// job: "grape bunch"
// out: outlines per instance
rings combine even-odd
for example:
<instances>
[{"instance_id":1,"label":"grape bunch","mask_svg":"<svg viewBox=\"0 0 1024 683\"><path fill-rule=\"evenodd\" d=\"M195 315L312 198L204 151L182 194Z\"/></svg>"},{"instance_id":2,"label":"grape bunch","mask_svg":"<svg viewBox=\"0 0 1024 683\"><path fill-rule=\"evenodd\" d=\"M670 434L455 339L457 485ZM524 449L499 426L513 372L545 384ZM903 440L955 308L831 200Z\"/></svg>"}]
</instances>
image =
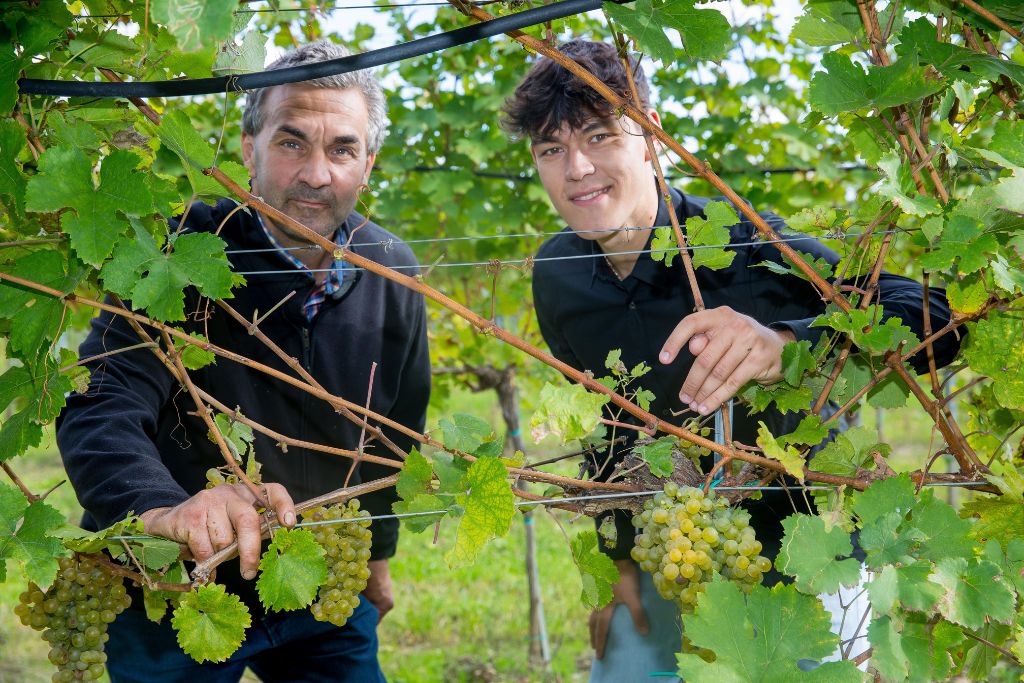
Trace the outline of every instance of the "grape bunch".
<instances>
[{"instance_id":1,"label":"grape bunch","mask_svg":"<svg viewBox=\"0 0 1024 683\"><path fill-rule=\"evenodd\" d=\"M685 610L691 609L715 573L738 582L744 591L761 582L763 574L771 568L771 561L759 554L762 548L749 524L750 516L745 510L731 507L728 502L711 491L706 494L702 489L677 485L669 481L660 492L645 503L643 512L633 517L633 525L639 530L631 554L640 567L653 575L654 583L660 595L666 599L676 601Z\"/></svg>"},{"instance_id":2,"label":"grape bunch","mask_svg":"<svg viewBox=\"0 0 1024 683\"><path fill-rule=\"evenodd\" d=\"M327 577L318 592L318 599L311 606L311 611L315 619L343 626L359 604L359 595L365 589L369 575L368 563L370 556L371 537L370 524L367 513L360 511L358 500L353 499L348 503L316 508L302 515L305 520L336 522L310 527L315 539L325 549L328 566ZM339 520L354 520L345 523Z\"/></svg>"},{"instance_id":3,"label":"grape bunch","mask_svg":"<svg viewBox=\"0 0 1024 683\"><path fill-rule=\"evenodd\" d=\"M89 558L78 555L59 559L59 571L54 582L45 592L32 582L20 596L15 611L23 624L43 632L43 637L51 646L48 658L58 668L51 679L55 683L96 680L104 674L106 658L103 647L108 638L107 627L130 603L122 577L113 575Z\"/></svg>"}]
</instances>

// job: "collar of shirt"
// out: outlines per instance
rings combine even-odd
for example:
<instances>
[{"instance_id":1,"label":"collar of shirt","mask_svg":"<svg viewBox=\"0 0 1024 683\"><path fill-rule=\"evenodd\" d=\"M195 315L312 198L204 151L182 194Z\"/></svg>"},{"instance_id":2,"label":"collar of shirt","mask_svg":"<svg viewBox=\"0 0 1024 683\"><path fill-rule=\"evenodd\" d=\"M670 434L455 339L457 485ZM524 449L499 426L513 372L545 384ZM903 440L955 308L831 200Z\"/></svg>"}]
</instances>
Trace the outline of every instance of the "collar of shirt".
<instances>
[{"instance_id":1,"label":"collar of shirt","mask_svg":"<svg viewBox=\"0 0 1024 683\"><path fill-rule=\"evenodd\" d=\"M663 279L670 268L666 268L662 263L654 261L649 253L640 253L632 272L621 283L627 283L632 277L653 286ZM593 255L591 287L597 278L610 279L618 284L618 279L611 271L597 242L589 240L588 244ZM660 191L658 191L658 207L653 226L666 226L671 225L669 210ZM685 235L685 216L680 216L680 211L684 204L684 194L670 186L669 190L672 200L673 207L680 220L681 226ZM644 244L637 243L634 249L648 251L654 235L652 230Z\"/></svg>"},{"instance_id":2,"label":"collar of shirt","mask_svg":"<svg viewBox=\"0 0 1024 683\"><path fill-rule=\"evenodd\" d=\"M309 276L311 280L315 280L315 273L278 242L266 225L258 211L253 210L252 212L267 239L279 255L300 271ZM339 288L345 277L345 271L348 265L345 261L335 259L326 278L326 293L331 294ZM334 233L334 244L340 248L344 247L348 232L346 226L347 220Z\"/></svg>"}]
</instances>

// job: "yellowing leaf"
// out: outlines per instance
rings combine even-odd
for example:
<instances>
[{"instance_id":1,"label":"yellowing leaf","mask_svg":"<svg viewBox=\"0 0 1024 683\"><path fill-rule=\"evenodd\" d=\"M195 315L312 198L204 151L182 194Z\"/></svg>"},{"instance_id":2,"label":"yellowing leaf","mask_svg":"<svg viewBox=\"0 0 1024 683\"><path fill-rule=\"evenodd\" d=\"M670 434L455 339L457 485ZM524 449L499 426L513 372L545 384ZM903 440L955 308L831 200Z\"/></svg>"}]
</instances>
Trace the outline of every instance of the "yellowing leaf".
<instances>
[{"instance_id":1,"label":"yellowing leaf","mask_svg":"<svg viewBox=\"0 0 1024 683\"><path fill-rule=\"evenodd\" d=\"M472 464L467 472L465 481L469 489L468 493L457 498L465 511L459 522L454 547L445 555L450 568L472 564L485 543L493 538L503 536L508 532L514 512L514 496L507 478L507 470L499 460L492 458L481 458Z\"/></svg>"},{"instance_id":2,"label":"yellowing leaf","mask_svg":"<svg viewBox=\"0 0 1024 683\"><path fill-rule=\"evenodd\" d=\"M805 461L797 449L792 446L781 444L771 433L769 429L764 423L759 421L757 444L763 451L765 456L777 460L783 464L787 472L803 482Z\"/></svg>"}]
</instances>

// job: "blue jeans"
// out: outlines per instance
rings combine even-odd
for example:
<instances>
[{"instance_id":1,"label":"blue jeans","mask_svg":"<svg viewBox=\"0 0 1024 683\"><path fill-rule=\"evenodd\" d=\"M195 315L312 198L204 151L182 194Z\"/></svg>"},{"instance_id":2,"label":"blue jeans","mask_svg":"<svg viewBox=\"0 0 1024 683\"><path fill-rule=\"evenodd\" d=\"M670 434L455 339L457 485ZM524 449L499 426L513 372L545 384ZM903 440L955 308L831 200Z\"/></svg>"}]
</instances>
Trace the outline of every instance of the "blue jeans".
<instances>
[{"instance_id":1,"label":"blue jeans","mask_svg":"<svg viewBox=\"0 0 1024 683\"><path fill-rule=\"evenodd\" d=\"M650 631L645 637L637 632L627 606L619 604L614 610L603 660L593 659L589 683L653 683L678 681L674 674L677 669L675 654L680 651L682 634L678 606L662 598L657 592L650 574L640 571L640 592L641 602L647 614ZM673 675L662 677L669 672Z\"/></svg>"},{"instance_id":2,"label":"blue jeans","mask_svg":"<svg viewBox=\"0 0 1024 683\"><path fill-rule=\"evenodd\" d=\"M343 628L314 620L308 610L268 613L261 619L255 619L242 645L228 660L218 663L206 662L199 664L180 650L168 615L158 624L150 621L141 609L126 609L109 627L110 638L106 646L108 672L112 683L237 683L247 666L265 683L303 682L386 683L377 658L378 643L376 630L378 611L361 595L360 604Z\"/></svg>"}]
</instances>

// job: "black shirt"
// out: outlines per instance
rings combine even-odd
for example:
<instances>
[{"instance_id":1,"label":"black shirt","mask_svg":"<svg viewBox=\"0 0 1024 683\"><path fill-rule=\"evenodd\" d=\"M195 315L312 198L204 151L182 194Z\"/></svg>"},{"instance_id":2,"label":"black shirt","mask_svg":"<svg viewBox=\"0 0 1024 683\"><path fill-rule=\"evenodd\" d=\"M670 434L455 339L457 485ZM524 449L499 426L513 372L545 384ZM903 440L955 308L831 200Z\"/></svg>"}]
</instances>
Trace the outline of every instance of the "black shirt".
<instances>
[{"instance_id":1,"label":"black shirt","mask_svg":"<svg viewBox=\"0 0 1024 683\"><path fill-rule=\"evenodd\" d=\"M609 350L622 349L621 361L629 368L644 361L653 369L638 382L656 395L650 409L658 418L678 424L695 413L673 417L673 413L685 409L677 396L694 359L684 345L673 364L663 365L657 359L662 346L680 320L694 311L694 299L678 257L667 267L641 252L631 274L621 281L612 273L596 241L582 239L568 228L542 244L534 270L533 293L541 332L554 356L581 371L589 371L599 377L609 374L604 365ZM776 329L790 329L799 340L817 341L826 329L809 325L825 308L825 302L810 283L792 275L781 275L758 265L768 260L784 264L780 250L773 244L759 241L751 246L733 246L736 253L731 265L718 271L700 267L695 273L707 309L727 306ZM910 279L884 272L879 279L879 300L885 311L883 318L898 317L923 339L922 285ZM782 535L780 520L795 509L785 492L766 492L761 502L751 505L752 523L770 558ZM753 445L760 419L777 435L789 433L798 425L800 414L783 415L773 409L749 416L745 405L737 403L734 409L733 439ZM704 207L713 199L691 196L672 190L673 203L681 225L691 216L703 216ZM833 265L839 263L840 255L810 237L789 242L793 248L813 258L823 258ZM948 304L941 289L930 290L931 329L940 329L951 319ZM628 556L634 533L625 514L618 515L618 544L611 554L618 559ZM730 245L745 245L758 239L757 230L747 218L730 228ZM947 335L933 345L939 366L949 363L960 346L954 335ZM781 217L765 212L761 215L780 234L787 228ZM660 199L655 225L668 225L670 221L666 204ZM925 372L928 364L922 352L911 361L917 371ZM649 250L652 234L645 245L638 242L634 249ZM553 261L540 260L553 257L570 259ZM611 467L601 467L606 475Z\"/></svg>"}]
</instances>

